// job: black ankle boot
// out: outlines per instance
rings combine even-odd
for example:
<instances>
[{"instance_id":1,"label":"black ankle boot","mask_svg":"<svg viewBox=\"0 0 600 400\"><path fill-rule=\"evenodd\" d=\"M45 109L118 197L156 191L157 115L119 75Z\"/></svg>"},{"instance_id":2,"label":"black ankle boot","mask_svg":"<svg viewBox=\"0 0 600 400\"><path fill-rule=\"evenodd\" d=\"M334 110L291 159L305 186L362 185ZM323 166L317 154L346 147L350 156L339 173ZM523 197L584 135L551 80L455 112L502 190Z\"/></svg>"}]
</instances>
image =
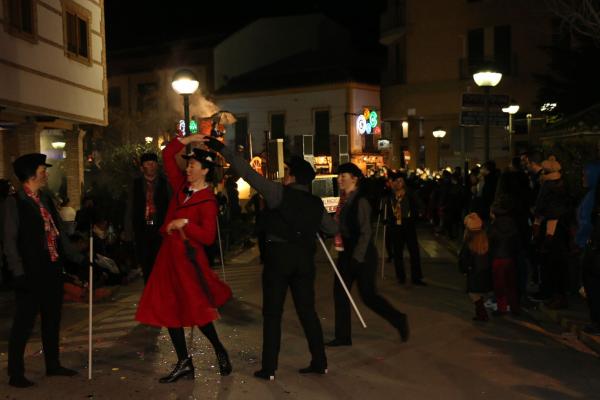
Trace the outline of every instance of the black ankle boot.
<instances>
[{"instance_id":1,"label":"black ankle boot","mask_svg":"<svg viewBox=\"0 0 600 400\"><path fill-rule=\"evenodd\" d=\"M485 322L489 320L488 314L486 309L485 308L484 302L482 298L478 299L475 303L474 301L475 309L475 315L473 318L474 321L478 321Z\"/></svg>"},{"instance_id":2,"label":"black ankle boot","mask_svg":"<svg viewBox=\"0 0 600 400\"><path fill-rule=\"evenodd\" d=\"M230 375L232 371L232 366L227 352L224 348L223 350L216 352L220 373L221 376L226 376Z\"/></svg>"},{"instance_id":3,"label":"black ankle boot","mask_svg":"<svg viewBox=\"0 0 600 400\"><path fill-rule=\"evenodd\" d=\"M175 382L181 378L190 379L194 379L194 368L191 357L185 358L187 359L179 360L176 365L172 372L168 375L159 379L159 383L171 383Z\"/></svg>"}]
</instances>

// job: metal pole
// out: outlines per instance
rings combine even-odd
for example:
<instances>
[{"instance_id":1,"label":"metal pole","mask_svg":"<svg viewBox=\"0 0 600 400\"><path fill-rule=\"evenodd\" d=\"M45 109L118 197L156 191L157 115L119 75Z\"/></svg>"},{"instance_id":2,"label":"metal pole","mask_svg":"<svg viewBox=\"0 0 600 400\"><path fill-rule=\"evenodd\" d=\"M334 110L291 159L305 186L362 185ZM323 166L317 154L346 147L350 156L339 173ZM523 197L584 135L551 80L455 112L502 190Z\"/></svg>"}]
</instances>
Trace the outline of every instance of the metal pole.
<instances>
[{"instance_id":1,"label":"metal pole","mask_svg":"<svg viewBox=\"0 0 600 400\"><path fill-rule=\"evenodd\" d=\"M324 251L340 282L360 321L363 327L366 328L367 326L351 295L336 266L320 235L317 233L316 235Z\"/></svg>"},{"instance_id":2,"label":"metal pole","mask_svg":"<svg viewBox=\"0 0 600 400\"><path fill-rule=\"evenodd\" d=\"M383 228L382 249L382 257L381 272L381 276L382 280L385 279L384 266L385 268L385 253L386 249L385 245L386 235L387 222L386 224L387 216L387 201L384 206L384 217Z\"/></svg>"},{"instance_id":3,"label":"metal pole","mask_svg":"<svg viewBox=\"0 0 600 400\"><path fill-rule=\"evenodd\" d=\"M376 229L375 236L375 242L377 241L378 235L379 226L381 214L382 205L383 203L383 199L381 199L380 202L377 215Z\"/></svg>"},{"instance_id":4,"label":"metal pole","mask_svg":"<svg viewBox=\"0 0 600 400\"><path fill-rule=\"evenodd\" d=\"M183 94L184 106L184 125L185 123L184 132L184 137L189 135L190 134L189 127L189 121L190 119L189 114L190 114L189 109L189 94ZM192 148L190 143L186 147L186 153L189 153Z\"/></svg>"},{"instance_id":5,"label":"metal pole","mask_svg":"<svg viewBox=\"0 0 600 400\"><path fill-rule=\"evenodd\" d=\"M489 161L490 159L490 114L489 97L490 93L490 89L489 85L484 87L485 97L485 101L484 105L485 109L485 114L484 137L484 161Z\"/></svg>"},{"instance_id":6,"label":"metal pole","mask_svg":"<svg viewBox=\"0 0 600 400\"><path fill-rule=\"evenodd\" d=\"M248 132L247 135L248 146L249 152L249 160L252 160L253 156L252 136L251 132Z\"/></svg>"},{"instance_id":7,"label":"metal pole","mask_svg":"<svg viewBox=\"0 0 600 400\"><path fill-rule=\"evenodd\" d=\"M436 138L437 142L437 169L439 172L440 168L440 148L441 150L440 143L441 138Z\"/></svg>"},{"instance_id":8,"label":"metal pole","mask_svg":"<svg viewBox=\"0 0 600 400\"><path fill-rule=\"evenodd\" d=\"M92 356L93 352L92 345L92 329L93 307L93 240L93 225L90 226L89 251L89 272L88 283L89 297L88 320L88 380L92 380L92 371L93 363Z\"/></svg>"},{"instance_id":9,"label":"metal pole","mask_svg":"<svg viewBox=\"0 0 600 400\"><path fill-rule=\"evenodd\" d=\"M222 270L223 280L226 281L225 267L224 260L222 244L221 236L220 231L220 225L219 220L217 214L216 219L217 229L219 245L220 254Z\"/></svg>"},{"instance_id":10,"label":"metal pole","mask_svg":"<svg viewBox=\"0 0 600 400\"><path fill-rule=\"evenodd\" d=\"M513 115L509 113L509 129L508 127L509 154L512 159L513 155Z\"/></svg>"}]
</instances>

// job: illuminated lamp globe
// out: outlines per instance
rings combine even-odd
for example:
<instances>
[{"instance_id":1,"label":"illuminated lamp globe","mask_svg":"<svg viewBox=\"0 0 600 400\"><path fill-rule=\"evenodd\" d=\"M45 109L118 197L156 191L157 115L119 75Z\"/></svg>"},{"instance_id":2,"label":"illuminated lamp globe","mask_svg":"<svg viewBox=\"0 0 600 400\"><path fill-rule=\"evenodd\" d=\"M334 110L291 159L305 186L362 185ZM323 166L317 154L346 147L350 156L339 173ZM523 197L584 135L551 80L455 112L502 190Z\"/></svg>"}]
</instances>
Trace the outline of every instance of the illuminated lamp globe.
<instances>
[{"instance_id":1,"label":"illuminated lamp globe","mask_svg":"<svg viewBox=\"0 0 600 400\"><path fill-rule=\"evenodd\" d=\"M476 84L480 87L494 87L498 85L502 78L502 74L500 72L494 71L491 69L484 69L473 74L473 78Z\"/></svg>"},{"instance_id":2,"label":"illuminated lamp globe","mask_svg":"<svg viewBox=\"0 0 600 400\"><path fill-rule=\"evenodd\" d=\"M511 115L513 115L517 113L519 111L520 107L520 106L516 104L512 104L507 107L503 108L502 107L502 111Z\"/></svg>"},{"instance_id":3,"label":"illuminated lamp globe","mask_svg":"<svg viewBox=\"0 0 600 400\"><path fill-rule=\"evenodd\" d=\"M184 95L190 95L197 91L199 86L199 82L196 78L193 72L187 69L182 69L176 72L171 83L173 90L179 94Z\"/></svg>"},{"instance_id":4,"label":"illuminated lamp globe","mask_svg":"<svg viewBox=\"0 0 600 400\"><path fill-rule=\"evenodd\" d=\"M438 139L445 137L446 133L446 132L443 128L439 127L436 127L433 131L433 136Z\"/></svg>"}]
</instances>

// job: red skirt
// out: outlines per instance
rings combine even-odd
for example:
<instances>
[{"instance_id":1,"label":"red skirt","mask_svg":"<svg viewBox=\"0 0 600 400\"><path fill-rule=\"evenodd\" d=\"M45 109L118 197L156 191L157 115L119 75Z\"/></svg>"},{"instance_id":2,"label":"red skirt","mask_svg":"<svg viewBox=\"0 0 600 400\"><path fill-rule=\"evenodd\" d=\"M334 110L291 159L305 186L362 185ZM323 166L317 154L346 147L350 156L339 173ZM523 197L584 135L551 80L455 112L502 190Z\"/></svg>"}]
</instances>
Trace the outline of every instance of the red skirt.
<instances>
[{"instance_id":1,"label":"red skirt","mask_svg":"<svg viewBox=\"0 0 600 400\"><path fill-rule=\"evenodd\" d=\"M176 235L165 235L159 252L151 273L140 300L135 319L144 324L172 328L195 326L202 326L219 318L217 308L225 303L231 296L231 290L210 268L203 247L195 247L196 253L196 260L215 302L213 307L200 283L197 269L186 256L184 242Z\"/></svg>"}]
</instances>

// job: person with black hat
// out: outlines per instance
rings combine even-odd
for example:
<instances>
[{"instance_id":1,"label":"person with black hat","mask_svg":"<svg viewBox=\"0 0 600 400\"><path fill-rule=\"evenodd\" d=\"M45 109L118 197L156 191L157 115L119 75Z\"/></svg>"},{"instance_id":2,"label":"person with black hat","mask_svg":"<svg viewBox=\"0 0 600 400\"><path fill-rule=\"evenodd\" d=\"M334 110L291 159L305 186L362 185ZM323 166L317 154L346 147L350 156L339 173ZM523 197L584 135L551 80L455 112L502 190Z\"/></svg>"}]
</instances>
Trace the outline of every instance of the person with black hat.
<instances>
[{"instance_id":1,"label":"person with black hat","mask_svg":"<svg viewBox=\"0 0 600 400\"><path fill-rule=\"evenodd\" d=\"M267 206L262 219L266 237L264 270L262 275L263 291L263 337L262 368L254 373L256 377L267 380L273 380L277 369L281 337L281 324L284 302L289 287L291 291L297 313L304 331L312 358L308 367L298 370L302 374L310 373L323 374L327 373L327 361L324 348L322 328L315 309L315 295L314 286L316 271L315 263L316 237L318 230L332 236L338 229L332 218L327 214L321 199L310 193L310 185L315 177L315 172L310 163L299 157L293 157L286 164L282 183L268 180L255 172L245 160L235 154L234 150L207 136L205 144L212 149L221 153L239 175L262 195Z\"/></svg>"},{"instance_id":2,"label":"person with black hat","mask_svg":"<svg viewBox=\"0 0 600 400\"><path fill-rule=\"evenodd\" d=\"M7 197L4 230L5 253L8 266L14 277L16 301L16 311L9 339L8 366L9 384L14 387L25 388L34 384L24 376L24 350L32 332L37 313L41 314L41 332L46 371L47 376L76 376L76 371L61 366L59 359L59 337L63 290L62 274L64 256L71 256L65 235L61 235L61 221L51 197L42 190L47 186L48 179L46 155L38 153L22 155L13 162L14 173L23 186L15 195Z\"/></svg>"},{"instance_id":3,"label":"person with black hat","mask_svg":"<svg viewBox=\"0 0 600 400\"><path fill-rule=\"evenodd\" d=\"M135 319L144 324L167 328L179 361L170 374L159 379L159 383L171 383L183 378L194 379L194 366L188 353L183 328L197 326L209 340L215 351L221 376L231 374L232 367L226 350L219 338L213 323L219 316L218 309L231 297L232 291L209 267L204 247L214 243L217 232L217 204L211 184L216 155L196 148L183 157L188 163L184 174L177 165L178 154L189 144L200 141L198 134L171 141L163 151L163 161L166 174L174 194L171 199L161 230L163 240L155 262L139 303Z\"/></svg>"},{"instance_id":4,"label":"person with black hat","mask_svg":"<svg viewBox=\"0 0 600 400\"><path fill-rule=\"evenodd\" d=\"M159 230L164 221L170 197L170 193L167 180L159 171L158 156L153 153L143 153L140 158L140 169L143 175L134 180L128 199L125 221L125 230L127 239L133 237L137 257L142 267L144 282L147 283L162 241L162 237Z\"/></svg>"},{"instance_id":5,"label":"person with black hat","mask_svg":"<svg viewBox=\"0 0 600 400\"><path fill-rule=\"evenodd\" d=\"M338 262L338 268L346 286L350 289L354 281L357 281L360 296L368 307L386 320L397 329L403 342L407 341L409 336L409 329L407 316L394 308L387 300L377 293L375 286L375 278L378 258L373 236L371 221L371 208L367 199L360 193L359 184L364 175L354 163L346 163L339 166L338 171L338 184L342 199L336 212L336 219L339 224L340 232L335 241L339 253ZM340 282L336 279L334 283L335 319L335 338L326 345L334 347L352 345L351 332L350 304Z\"/></svg>"},{"instance_id":6,"label":"person with black hat","mask_svg":"<svg viewBox=\"0 0 600 400\"><path fill-rule=\"evenodd\" d=\"M396 277L400 284L406 283L406 275L404 267L403 255L405 244L408 250L410 256L411 272L411 279L413 284L422 286L426 285L424 281L421 267L420 256L416 227L417 218L421 213L423 207L418 197L407 187L404 174L400 172L395 172L391 171L388 175L392 189L385 199L387 206L387 220L388 232L393 250L394 258Z\"/></svg>"}]
</instances>

